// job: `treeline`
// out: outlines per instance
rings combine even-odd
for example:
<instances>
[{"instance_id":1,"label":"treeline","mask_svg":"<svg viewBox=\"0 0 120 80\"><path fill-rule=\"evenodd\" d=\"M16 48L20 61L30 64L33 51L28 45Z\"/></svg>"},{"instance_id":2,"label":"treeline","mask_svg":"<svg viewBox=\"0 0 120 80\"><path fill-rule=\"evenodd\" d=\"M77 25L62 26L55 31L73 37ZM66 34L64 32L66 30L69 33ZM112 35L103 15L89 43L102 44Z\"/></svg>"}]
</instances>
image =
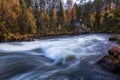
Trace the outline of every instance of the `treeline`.
<instances>
[{"instance_id":1,"label":"treeline","mask_svg":"<svg viewBox=\"0 0 120 80\"><path fill-rule=\"evenodd\" d=\"M120 33L120 0L93 0L95 1L91 0L87 0L89 1L86 3L81 4L83 5L79 5L78 3L77 8L77 15L78 13L77 17L80 19L82 19L83 24L89 28L91 32L105 32L116 33ZM80 0L80 4L83 2L84 2L84 0Z\"/></svg>"},{"instance_id":2,"label":"treeline","mask_svg":"<svg viewBox=\"0 0 120 80\"><path fill-rule=\"evenodd\" d=\"M120 33L120 0L95 0L93 1L89 0L89 1L85 3L83 1L85 0L80 0L80 3L73 3L73 1L71 0L67 0L67 4L64 4L62 0L11 0L0 0L0 36L1 40L10 40L12 39L19 40L22 38L26 38L30 36L41 36L50 35L67 34L71 34L80 32L81 30L85 31L98 32L109 32Z\"/></svg>"},{"instance_id":3,"label":"treeline","mask_svg":"<svg viewBox=\"0 0 120 80\"><path fill-rule=\"evenodd\" d=\"M9 0L0 0L0 38L6 41L7 40L15 39L18 40L22 38L25 38L29 36L43 36L51 34L53 35L62 34L70 34L74 33L78 31L78 29L74 28L71 25L72 22L70 21L74 21L77 20L76 7L78 5L74 5L72 8L72 2L69 2L68 10L65 10L63 6L63 2L61 1L57 1L57 2L53 0L48 0L50 1L44 0Z\"/></svg>"},{"instance_id":4,"label":"treeline","mask_svg":"<svg viewBox=\"0 0 120 80\"><path fill-rule=\"evenodd\" d=\"M33 14L34 12L32 7L30 5L28 8L24 0L0 0L0 35L1 40L5 41L9 40L16 39L16 40L20 38L22 34L23 35L28 34L32 34L36 33L37 26L36 25L36 20Z\"/></svg>"},{"instance_id":5,"label":"treeline","mask_svg":"<svg viewBox=\"0 0 120 80\"><path fill-rule=\"evenodd\" d=\"M90 0L86 3L87 4L82 5L81 10L83 10L83 20L85 21L83 21L89 28L90 26L91 31L96 32L105 32L116 33L120 33L120 0L94 0L93 2Z\"/></svg>"}]
</instances>

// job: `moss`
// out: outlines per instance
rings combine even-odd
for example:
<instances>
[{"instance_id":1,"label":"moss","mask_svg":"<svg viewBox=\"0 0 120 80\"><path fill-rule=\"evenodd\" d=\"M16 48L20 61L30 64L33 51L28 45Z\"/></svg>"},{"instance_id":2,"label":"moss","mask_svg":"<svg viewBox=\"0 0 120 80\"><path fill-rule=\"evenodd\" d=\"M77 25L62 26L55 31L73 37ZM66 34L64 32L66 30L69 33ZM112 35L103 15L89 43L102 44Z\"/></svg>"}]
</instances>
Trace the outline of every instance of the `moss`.
<instances>
[{"instance_id":1,"label":"moss","mask_svg":"<svg viewBox=\"0 0 120 80\"><path fill-rule=\"evenodd\" d=\"M66 61L72 61L76 59L75 55L68 55L66 59Z\"/></svg>"},{"instance_id":2,"label":"moss","mask_svg":"<svg viewBox=\"0 0 120 80\"><path fill-rule=\"evenodd\" d=\"M108 57L113 61L111 62L115 64L120 62L119 61L118 59L117 59L113 56L109 55Z\"/></svg>"}]
</instances>

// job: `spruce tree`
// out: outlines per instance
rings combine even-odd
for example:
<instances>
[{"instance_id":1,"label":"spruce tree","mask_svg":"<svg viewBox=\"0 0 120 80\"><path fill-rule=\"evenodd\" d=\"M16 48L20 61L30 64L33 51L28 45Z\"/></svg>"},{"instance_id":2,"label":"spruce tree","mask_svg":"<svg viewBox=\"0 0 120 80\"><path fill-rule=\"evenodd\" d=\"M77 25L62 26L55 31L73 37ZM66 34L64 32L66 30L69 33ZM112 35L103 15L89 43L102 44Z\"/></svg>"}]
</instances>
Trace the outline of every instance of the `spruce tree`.
<instances>
[{"instance_id":1,"label":"spruce tree","mask_svg":"<svg viewBox=\"0 0 120 80\"><path fill-rule=\"evenodd\" d=\"M59 17L59 23L62 24L64 23L64 10L62 2L60 0L60 7L58 15Z\"/></svg>"}]
</instances>

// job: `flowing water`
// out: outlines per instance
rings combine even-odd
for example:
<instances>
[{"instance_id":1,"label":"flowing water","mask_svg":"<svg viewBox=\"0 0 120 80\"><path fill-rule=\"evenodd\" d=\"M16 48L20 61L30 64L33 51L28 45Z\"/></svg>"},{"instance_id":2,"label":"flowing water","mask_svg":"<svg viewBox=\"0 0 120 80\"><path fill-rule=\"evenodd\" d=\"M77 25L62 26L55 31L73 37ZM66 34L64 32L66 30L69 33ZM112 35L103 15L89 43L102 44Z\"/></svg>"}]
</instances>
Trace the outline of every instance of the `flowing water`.
<instances>
[{"instance_id":1,"label":"flowing water","mask_svg":"<svg viewBox=\"0 0 120 80\"><path fill-rule=\"evenodd\" d=\"M37 40L30 42L12 42L0 43L0 80L120 80L116 78L116 76L109 72L103 70L94 64L105 55L107 54L108 49L109 49L116 44L112 43L111 44L108 40L108 37L111 35L105 34L86 34L88 35L68 36L64 36L59 38L55 38L42 40Z\"/></svg>"}]
</instances>

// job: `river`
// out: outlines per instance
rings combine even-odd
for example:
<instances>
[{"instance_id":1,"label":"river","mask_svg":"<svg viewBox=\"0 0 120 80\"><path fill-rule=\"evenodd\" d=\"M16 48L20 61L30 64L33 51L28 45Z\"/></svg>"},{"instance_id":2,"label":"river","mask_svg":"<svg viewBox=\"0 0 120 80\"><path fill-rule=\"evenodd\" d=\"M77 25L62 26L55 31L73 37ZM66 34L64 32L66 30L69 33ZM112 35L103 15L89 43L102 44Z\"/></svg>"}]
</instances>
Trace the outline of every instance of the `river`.
<instances>
[{"instance_id":1,"label":"river","mask_svg":"<svg viewBox=\"0 0 120 80\"><path fill-rule=\"evenodd\" d=\"M65 36L57 38L47 39L40 40L36 39L35 41L27 42L10 42L0 43L0 80L119 80L116 76L111 73L107 71L102 70L101 68L95 65L95 63L99 60L105 55L107 54L108 49L109 49L116 44L109 42L108 39L110 35L111 34L84 34L86 35L69 36Z\"/></svg>"}]
</instances>

